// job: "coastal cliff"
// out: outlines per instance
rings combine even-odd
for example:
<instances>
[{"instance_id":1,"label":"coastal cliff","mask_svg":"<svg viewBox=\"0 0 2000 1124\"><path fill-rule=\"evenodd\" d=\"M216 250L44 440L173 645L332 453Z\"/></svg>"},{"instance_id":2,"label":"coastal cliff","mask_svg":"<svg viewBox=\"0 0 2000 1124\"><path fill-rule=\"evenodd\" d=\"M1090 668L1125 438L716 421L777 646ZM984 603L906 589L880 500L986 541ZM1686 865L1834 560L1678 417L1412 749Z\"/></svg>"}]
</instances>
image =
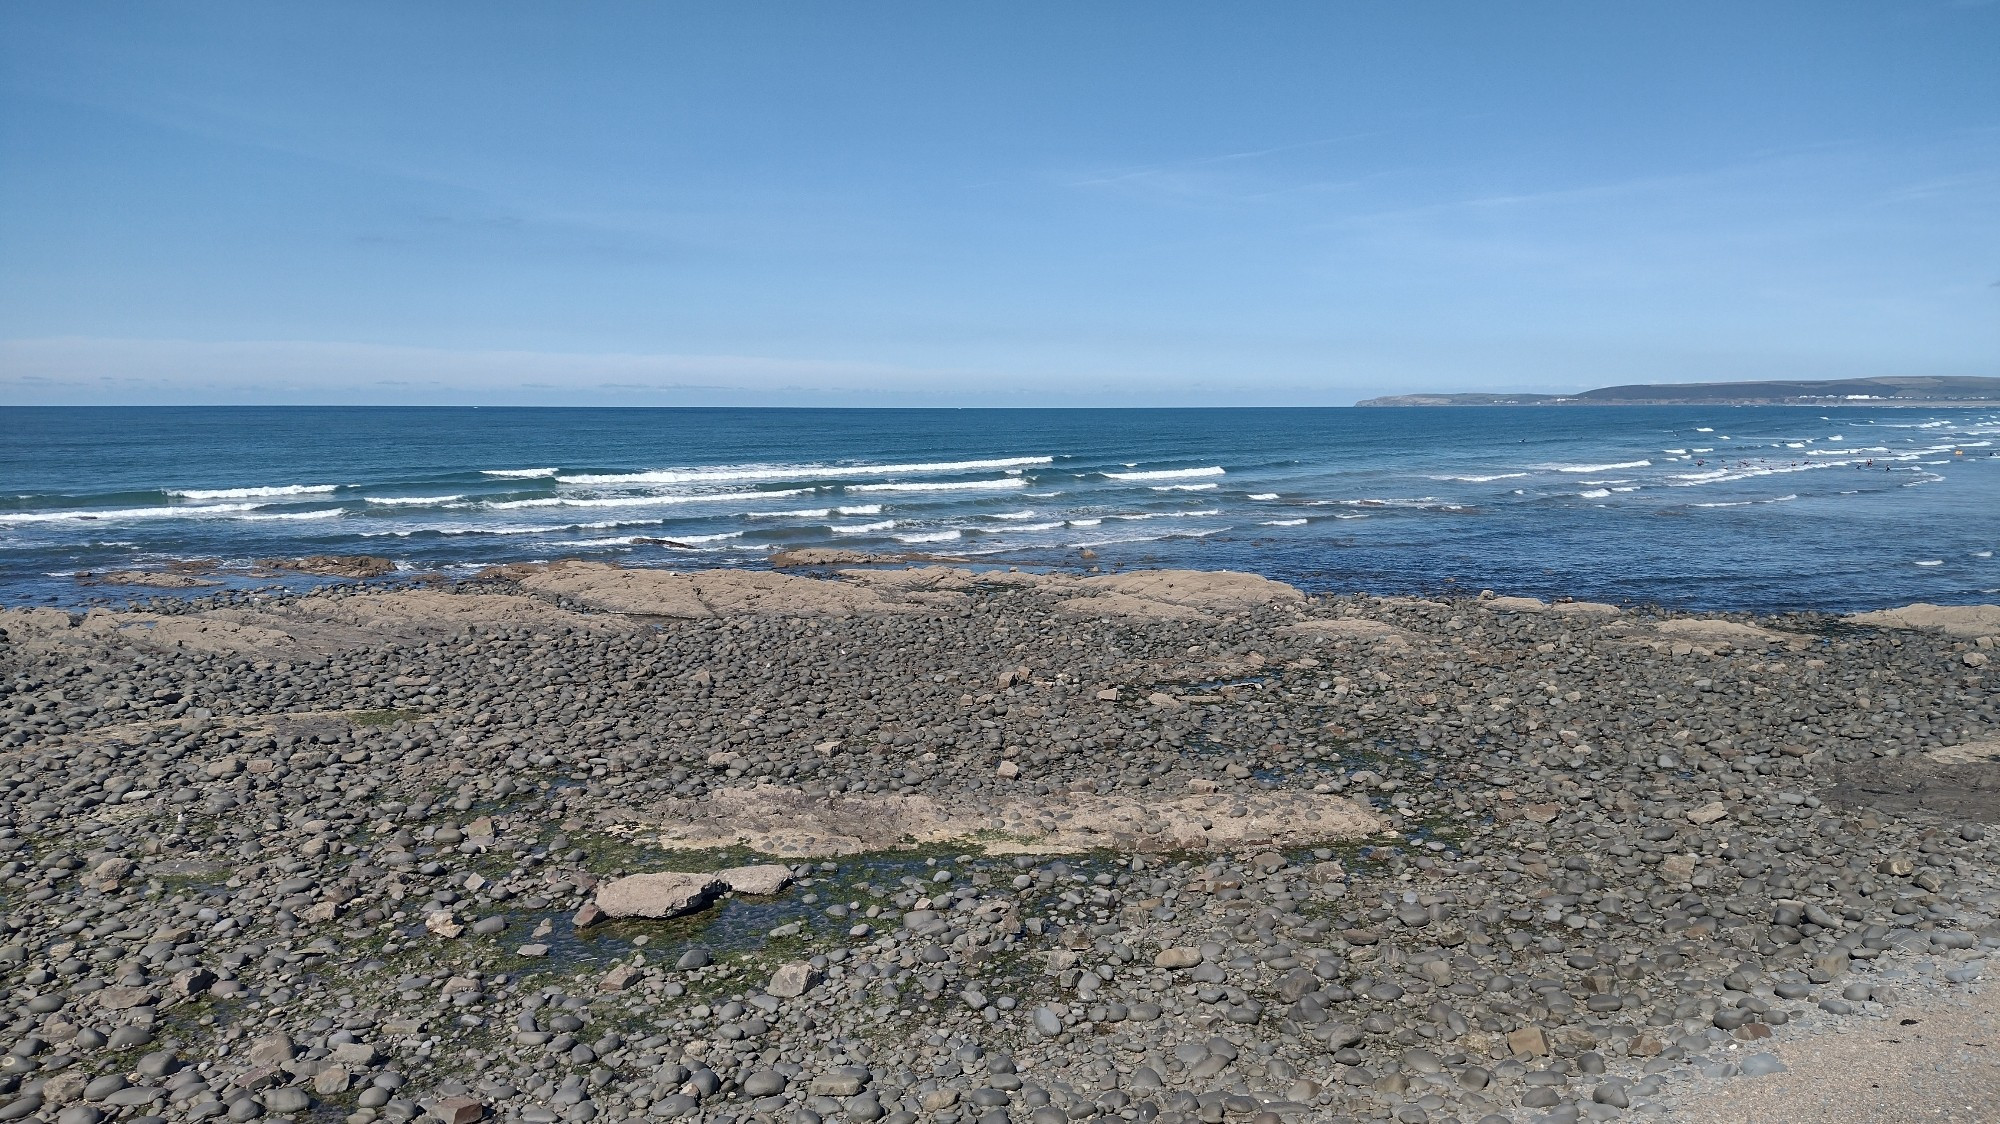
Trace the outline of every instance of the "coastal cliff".
<instances>
[{"instance_id":1,"label":"coastal cliff","mask_svg":"<svg viewBox=\"0 0 2000 1124\"><path fill-rule=\"evenodd\" d=\"M1570 395L1487 393L1424 393L1376 397L1356 402L1360 406L1653 405L1837 405L1849 402L1874 406L1904 404L1930 406L2000 404L2000 377L1884 377L1863 379L1767 381L1625 385L1599 388Z\"/></svg>"}]
</instances>

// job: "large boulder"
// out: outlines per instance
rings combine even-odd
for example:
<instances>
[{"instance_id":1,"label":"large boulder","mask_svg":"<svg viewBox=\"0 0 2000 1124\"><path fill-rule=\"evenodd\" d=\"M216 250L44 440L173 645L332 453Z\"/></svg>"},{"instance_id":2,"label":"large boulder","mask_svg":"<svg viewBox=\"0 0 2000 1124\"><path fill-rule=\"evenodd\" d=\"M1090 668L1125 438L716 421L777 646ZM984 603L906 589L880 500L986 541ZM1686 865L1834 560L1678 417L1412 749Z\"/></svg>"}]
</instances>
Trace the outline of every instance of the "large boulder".
<instances>
[{"instance_id":1,"label":"large boulder","mask_svg":"<svg viewBox=\"0 0 2000 1124\"><path fill-rule=\"evenodd\" d=\"M598 887L594 901L603 919L671 919L700 910L729 888L729 884L715 873L663 872L633 875L615 879Z\"/></svg>"},{"instance_id":2,"label":"large boulder","mask_svg":"<svg viewBox=\"0 0 2000 1124\"><path fill-rule=\"evenodd\" d=\"M761 864L729 868L715 872L714 876L724 882L731 892L759 896L767 896L775 894L790 884L793 876L790 868L781 864Z\"/></svg>"}]
</instances>

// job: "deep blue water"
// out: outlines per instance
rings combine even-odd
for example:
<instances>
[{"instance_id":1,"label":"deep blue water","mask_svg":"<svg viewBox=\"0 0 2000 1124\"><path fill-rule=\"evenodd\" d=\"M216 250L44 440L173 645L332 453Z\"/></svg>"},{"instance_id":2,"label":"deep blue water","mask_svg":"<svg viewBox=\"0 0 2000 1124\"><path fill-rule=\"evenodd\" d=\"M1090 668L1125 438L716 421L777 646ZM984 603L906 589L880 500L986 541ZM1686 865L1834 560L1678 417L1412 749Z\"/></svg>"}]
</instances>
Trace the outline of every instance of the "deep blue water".
<instances>
[{"instance_id":1,"label":"deep blue water","mask_svg":"<svg viewBox=\"0 0 2000 1124\"><path fill-rule=\"evenodd\" d=\"M1079 565L1086 546L1105 564L1250 569L1321 591L1419 592L1466 589L1715 608L1863 608L1911 601L1990 601L2000 587L2000 410L1891 408L1859 404L1836 407L1620 407L1180 410L878 410L367 408L10 408L0 413L0 603L75 602L124 591L78 585L74 572L159 566L172 559L351 553L389 555L413 570L467 573L494 562L581 556L660 566L759 565L771 549L815 545L943 552L1006 565Z\"/></svg>"}]
</instances>

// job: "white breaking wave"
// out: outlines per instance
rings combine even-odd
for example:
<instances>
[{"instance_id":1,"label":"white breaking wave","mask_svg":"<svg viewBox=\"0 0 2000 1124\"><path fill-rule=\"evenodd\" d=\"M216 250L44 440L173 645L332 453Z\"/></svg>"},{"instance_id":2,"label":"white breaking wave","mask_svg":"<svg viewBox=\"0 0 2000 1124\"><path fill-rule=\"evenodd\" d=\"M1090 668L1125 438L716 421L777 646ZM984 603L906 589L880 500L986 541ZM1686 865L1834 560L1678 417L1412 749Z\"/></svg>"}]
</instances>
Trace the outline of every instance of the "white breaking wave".
<instances>
[{"instance_id":1,"label":"white breaking wave","mask_svg":"<svg viewBox=\"0 0 2000 1124\"><path fill-rule=\"evenodd\" d=\"M1611 494L1608 488L1596 488L1583 491L1577 494L1583 498L1606 498Z\"/></svg>"},{"instance_id":2,"label":"white breaking wave","mask_svg":"<svg viewBox=\"0 0 2000 1124\"><path fill-rule=\"evenodd\" d=\"M212 516L254 510L265 505L242 503L212 505L200 507L169 507L17 513L0 515L0 524L76 521L119 521L139 519Z\"/></svg>"},{"instance_id":3,"label":"white breaking wave","mask_svg":"<svg viewBox=\"0 0 2000 1124\"><path fill-rule=\"evenodd\" d=\"M958 539L961 533L957 530L948 530L939 532L921 533L893 536L899 541L907 543L923 543L949 541Z\"/></svg>"},{"instance_id":4,"label":"white breaking wave","mask_svg":"<svg viewBox=\"0 0 2000 1124\"><path fill-rule=\"evenodd\" d=\"M366 503L391 506L414 506L444 504L464 500L464 495L448 495L432 497L365 497Z\"/></svg>"},{"instance_id":5,"label":"white breaking wave","mask_svg":"<svg viewBox=\"0 0 2000 1124\"><path fill-rule=\"evenodd\" d=\"M471 526L456 524L434 524L430 525L390 530L358 532L357 537L366 538L390 537L405 538L427 533L449 536L501 536L555 534L583 529L618 525L614 524L507 525L493 526Z\"/></svg>"},{"instance_id":6,"label":"white breaking wave","mask_svg":"<svg viewBox=\"0 0 2000 1124\"><path fill-rule=\"evenodd\" d=\"M1419 508L1442 507L1456 509L1458 505L1442 504L1434 497L1425 496L1412 498L1369 498L1309 501L1309 506L1333 506L1399 508Z\"/></svg>"},{"instance_id":7,"label":"white breaking wave","mask_svg":"<svg viewBox=\"0 0 2000 1124\"><path fill-rule=\"evenodd\" d=\"M983 517L1000 520L1023 520L1031 518L1037 513L1032 509L1022 510L1022 511L1002 513L988 513Z\"/></svg>"},{"instance_id":8,"label":"white breaking wave","mask_svg":"<svg viewBox=\"0 0 2000 1124\"><path fill-rule=\"evenodd\" d=\"M777 511L752 512L744 513L747 518L774 518L789 517L824 518L832 515L853 516L878 514L881 510L880 505L871 504L824 508Z\"/></svg>"},{"instance_id":9,"label":"white breaking wave","mask_svg":"<svg viewBox=\"0 0 2000 1124\"><path fill-rule=\"evenodd\" d=\"M1433 476L1428 478L1435 480L1454 482L1483 483L1528 476L1527 472L1512 472L1486 475L1455 475Z\"/></svg>"},{"instance_id":10,"label":"white breaking wave","mask_svg":"<svg viewBox=\"0 0 2000 1124\"><path fill-rule=\"evenodd\" d=\"M742 502L804 494L813 490L804 488L781 491L694 495L669 495L597 498L550 497L521 500L492 502L484 505L495 510L507 510L535 507L632 507L710 502Z\"/></svg>"},{"instance_id":11,"label":"white breaking wave","mask_svg":"<svg viewBox=\"0 0 2000 1124\"><path fill-rule=\"evenodd\" d=\"M836 534L862 534L882 532L898 526L898 520L888 520L879 522L857 525L830 525L829 530Z\"/></svg>"},{"instance_id":12,"label":"white breaking wave","mask_svg":"<svg viewBox=\"0 0 2000 1124\"><path fill-rule=\"evenodd\" d=\"M303 512L260 514L246 514L235 517L242 520L259 521L307 521L339 517L344 514L343 509L334 508Z\"/></svg>"},{"instance_id":13,"label":"white breaking wave","mask_svg":"<svg viewBox=\"0 0 2000 1124\"><path fill-rule=\"evenodd\" d=\"M741 537L745 533L741 531L730 532L696 536L684 536L674 535L661 537L668 538L675 542L694 544L729 540Z\"/></svg>"},{"instance_id":14,"label":"white breaking wave","mask_svg":"<svg viewBox=\"0 0 2000 1124\"><path fill-rule=\"evenodd\" d=\"M1308 520L1303 518L1298 518L1294 519L1289 519L1265 521L1259 525L1267 526L1278 527L1298 526L1307 524Z\"/></svg>"},{"instance_id":15,"label":"white breaking wave","mask_svg":"<svg viewBox=\"0 0 2000 1124\"><path fill-rule=\"evenodd\" d=\"M1275 500L1279 498L1279 493L1258 493L1247 496L1249 500L1264 501Z\"/></svg>"},{"instance_id":16,"label":"white breaking wave","mask_svg":"<svg viewBox=\"0 0 2000 1124\"><path fill-rule=\"evenodd\" d=\"M1225 475L1225 469L1219 465L1210 467L1125 472L1121 473L1109 472L1102 474L1109 478L1128 481L1140 481L1192 477L1203 477Z\"/></svg>"},{"instance_id":17,"label":"white breaking wave","mask_svg":"<svg viewBox=\"0 0 2000 1124\"><path fill-rule=\"evenodd\" d=\"M166 490L164 494L196 500L263 498L297 495L329 493L338 489L342 485L329 484L325 485L302 485L268 486L216 489Z\"/></svg>"},{"instance_id":18,"label":"white breaking wave","mask_svg":"<svg viewBox=\"0 0 2000 1124\"><path fill-rule=\"evenodd\" d=\"M1007 530L1017 532L1040 532L1058 529L1066 525L1062 520L1052 522L1046 522L1022 524L1011 526Z\"/></svg>"},{"instance_id":19,"label":"white breaking wave","mask_svg":"<svg viewBox=\"0 0 2000 1124\"><path fill-rule=\"evenodd\" d=\"M974 490L1001 490L1025 487L1025 479L1017 477L969 481L929 483L893 483L848 485L847 490L851 492L920 492Z\"/></svg>"},{"instance_id":20,"label":"white breaking wave","mask_svg":"<svg viewBox=\"0 0 2000 1124\"><path fill-rule=\"evenodd\" d=\"M554 477L559 470L554 467L538 468L499 470L481 470L481 474L495 477L528 479Z\"/></svg>"},{"instance_id":21,"label":"white breaking wave","mask_svg":"<svg viewBox=\"0 0 2000 1124\"><path fill-rule=\"evenodd\" d=\"M1853 462L1849 461L1836 461L1795 465L1772 466L1738 470L1720 469L1699 473L1675 475L1669 482L1670 486L1685 487L1741 480L1764 476L1831 468L1844 467ZM1678 484L1672 481L1685 481Z\"/></svg>"},{"instance_id":22,"label":"white breaking wave","mask_svg":"<svg viewBox=\"0 0 2000 1124\"><path fill-rule=\"evenodd\" d=\"M1552 466L1553 470L1559 472L1588 474L1615 470L1646 467L1652 465L1650 460L1588 465L1560 465Z\"/></svg>"},{"instance_id":23,"label":"white breaking wave","mask_svg":"<svg viewBox=\"0 0 2000 1124\"><path fill-rule=\"evenodd\" d=\"M591 474L559 477L559 482L565 484L645 484L845 477L874 475L927 474L1044 465L1052 462L1053 457L1039 456L911 464L764 466L758 465L731 466L703 469L676 469L620 474Z\"/></svg>"},{"instance_id":24,"label":"white breaking wave","mask_svg":"<svg viewBox=\"0 0 2000 1124\"><path fill-rule=\"evenodd\" d=\"M1912 563L1920 567L1934 567L1943 565L1943 560L1925 560Z\"/></svg>"}]
</instances>

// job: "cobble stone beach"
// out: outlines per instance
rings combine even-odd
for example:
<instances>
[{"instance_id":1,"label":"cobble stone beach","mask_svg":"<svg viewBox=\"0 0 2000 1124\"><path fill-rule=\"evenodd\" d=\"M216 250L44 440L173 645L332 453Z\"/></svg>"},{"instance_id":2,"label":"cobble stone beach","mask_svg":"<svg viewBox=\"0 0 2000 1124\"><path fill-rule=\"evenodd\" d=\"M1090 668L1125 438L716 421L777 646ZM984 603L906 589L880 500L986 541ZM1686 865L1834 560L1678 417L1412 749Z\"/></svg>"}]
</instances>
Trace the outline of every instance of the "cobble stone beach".
<instances>
[{"instance_id":1,"label":"cobble stone beach","mask_svg":"<svg viewBox=\"0 0 2000 1124\"><path fill-rule=\"evenodd\" d=\"M1 611L0 983L6 988L0 1120L76 1123L251 1120L984 1124L1098 1120L1196 1122L1830 1119L1827 1107L1737 1093L1788 1078L1786 1058L1864 1028L1883 1071L1870 1119L1993 1120L1992 1041L1965 1031L1912 1066L1887 1060L1935 1011L1978 1001L2000 938L2000 723L1991 686L2000 609L1979 606L1756 618L1479 594L1450 600L1317 595L1246 573L1049 573L872 564L828 550L781 570L674 573L584 562L501 567L470 579L146 598L125 609Z\"/></svg>"}]
</instances>

